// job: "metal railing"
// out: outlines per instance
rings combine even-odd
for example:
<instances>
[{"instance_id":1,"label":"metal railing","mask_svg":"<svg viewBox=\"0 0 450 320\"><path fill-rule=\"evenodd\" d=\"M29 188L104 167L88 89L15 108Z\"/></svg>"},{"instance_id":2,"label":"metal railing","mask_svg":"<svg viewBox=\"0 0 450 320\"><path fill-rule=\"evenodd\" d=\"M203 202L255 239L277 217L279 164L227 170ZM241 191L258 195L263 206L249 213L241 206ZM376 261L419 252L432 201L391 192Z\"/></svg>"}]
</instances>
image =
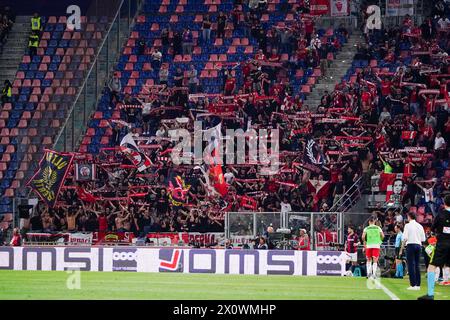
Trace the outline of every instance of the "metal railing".
<instances>
[{"instance_id":1,"label":"metal railing","mask_svg":"<svg viewBox=\"0 0 450 320\"><path fill-rule=\"evenodd\" d=\"M347 212L361 197L361 192L362 176L360 176L350 187L333 205L329 210L329 212Z\"/></svg>"},{"instance_id":2,"label":"metal railing","mask_svg":"<svg viewBox=\"0 0 450 320\"><path fill-rule=\"evenodd\" d=\"M77 144L84 133L89 118L95 109L103 88L120 54L124 42L128 37L132 22L139 11L142 4L142 0L117 0L115 13L90 67L81 85L69 110L65 121L54 141L53 148L58 151L75 151ZM114 5L114 1L108 1L110 7Z\"/></svg>"}]
</instances>

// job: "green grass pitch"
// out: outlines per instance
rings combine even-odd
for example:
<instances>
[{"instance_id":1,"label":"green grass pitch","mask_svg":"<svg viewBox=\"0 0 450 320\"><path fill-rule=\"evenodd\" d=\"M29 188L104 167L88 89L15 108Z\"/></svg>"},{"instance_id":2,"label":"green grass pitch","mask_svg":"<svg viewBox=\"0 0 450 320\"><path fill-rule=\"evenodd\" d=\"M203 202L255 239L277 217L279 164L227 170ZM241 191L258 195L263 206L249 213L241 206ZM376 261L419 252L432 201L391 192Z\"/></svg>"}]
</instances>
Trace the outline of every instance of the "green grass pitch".
<instances>
[{"instance_id":1,"label":"green grass pitch","mask_svg":"<svg viewBox=\"0 0 450 320\"><path fill-rule=\"evenodd\" d=\"M351 277L325 277L275 276L237 275L224 275L157 273L109 272L81 272L80 281L80 289L69 290L66 285L69 274L62 271L17 271L1 270L0 275L0 300L11 299L171 299L175 300L194 299L240 300L249 299L261 299L266 300L291 299L337 300L341 299L360 300L391 300L390 296L382 289L369 289L365 278ZM421 291L407 291L408 283L407 279L388 279L382 278L381 283L385 288L401 300L413 300L426 293L426 281L424 278ZM437 285L435 299L440 300L450 300L450 288Z\"/></svg>"}]
</instances>

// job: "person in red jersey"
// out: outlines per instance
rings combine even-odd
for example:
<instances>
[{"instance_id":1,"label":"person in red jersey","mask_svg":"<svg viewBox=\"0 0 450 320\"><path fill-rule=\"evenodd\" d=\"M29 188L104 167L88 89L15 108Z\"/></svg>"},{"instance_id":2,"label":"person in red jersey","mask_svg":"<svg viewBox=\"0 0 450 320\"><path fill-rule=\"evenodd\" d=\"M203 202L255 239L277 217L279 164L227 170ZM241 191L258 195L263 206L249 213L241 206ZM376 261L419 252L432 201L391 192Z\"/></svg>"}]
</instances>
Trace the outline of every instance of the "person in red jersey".
<instances>
[{"instance_id":1,"label":"person in red jersey","mask_svg":"<svg viewBox=\"0 0 450 320\"><path fill-rule=\"evenodd\" d=\"M225 83L225 96L232 95L235 89L236 84L236 80L235 78L230 75L232 74L230 74L227 79Z\"/></svg>"},{"instance_id":2,"label":"person in red jersey","mask_svg":"<svg viewBox=\"0 0 450 320\"><path fill-rule=\"evenodd\" d=\"M306 251L310 250L310 239L305 229L300 229L300 234L298 238L298 250L302 250Z\"/></svg>"},{"instance_id":3,"label":"person in red jersey","mask_svg":"<svg viewBox=\"0 0 450 320\"><path fill-rule=\"evenodd\" d=\"M10 245L13 246L21 246L22 241L20 233L18 228L14 228L13 232L13 236L10 242Z\"/></svg>"}]
</instances>

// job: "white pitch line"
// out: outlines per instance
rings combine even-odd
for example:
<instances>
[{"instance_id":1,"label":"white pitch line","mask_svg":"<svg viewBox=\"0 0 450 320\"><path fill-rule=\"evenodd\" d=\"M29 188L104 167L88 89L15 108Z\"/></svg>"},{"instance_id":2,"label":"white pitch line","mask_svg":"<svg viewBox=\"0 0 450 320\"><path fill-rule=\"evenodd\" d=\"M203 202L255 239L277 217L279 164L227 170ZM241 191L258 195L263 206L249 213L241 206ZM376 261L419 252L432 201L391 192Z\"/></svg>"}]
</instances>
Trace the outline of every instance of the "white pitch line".
<instances>
[{"instance_id":1,"label":"white pitch line","mask_svg":"<svg viewBox=\"0 0 450 320\"><path fill-rule=\"evenodd\" d=\"M386 287L383 285L381 283L379 279L375 279L376 284L383 290L383 292L387 294L391 299L392 300L400 300L395 294Z\"/></svg>"}]
</instances>

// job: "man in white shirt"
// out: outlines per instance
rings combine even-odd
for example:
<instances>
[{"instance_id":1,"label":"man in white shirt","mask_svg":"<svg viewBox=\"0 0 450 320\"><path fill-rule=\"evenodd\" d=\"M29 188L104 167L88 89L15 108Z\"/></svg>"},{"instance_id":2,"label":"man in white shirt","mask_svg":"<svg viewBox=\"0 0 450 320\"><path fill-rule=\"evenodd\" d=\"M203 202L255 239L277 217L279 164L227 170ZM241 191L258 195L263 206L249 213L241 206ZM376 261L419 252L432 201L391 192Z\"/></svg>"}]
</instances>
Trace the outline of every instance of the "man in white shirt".
<instances>
[{"instance_id":1,"label":"man in white shirt","mask_svg":"<svg viewBox=\"0 0 450 320\"><path fill-rule=\"evenodd\" d=\"M421 281L419 261L421 255L422 249L422 243L426 240L425 233L423 228L420 224L416 222L416 216L414 212L408 212L408 222L404 228L403 238L403 242L400 255L403 249L406 244L406 252L408 267L408 271L410 283L410 287L406 290L420 290L420 285Z\"/></svg>"},{"instance_id":2,"label":"man in white shirt","mask_svg":"<svg viewBox=\"0 0 450 320\"><path fill-rule=\"evenodd\" d=\"M434 143L434 150L444 149L446 142L444 138L442 136L441 132L438 132L436 135Z\"/></svg>"},{"instance_id":3,"label":"man in white shirt","mask_svg":"<svg viewBox=\"0 0 450 320\"><path fill-rule=\"evenodd\" d=\"M442 16L437 22L438 26L439 24L440 29L445 29L449 26L450 22L450 20L449 19L445 17L445 20Z\"/></svg>"},{"instance_id":4,"label":"man in white shirt","mask_svg":"<svg viewBox=\"0 0 450 320\"><path fill-rule=\"evenodd\" d=\"M230 185L233 181L235 177L233 173L230 168L226 168L226 174L225 172L224 176L226 183Z\"/></svg>"},{"instance_id":5,"label":"man in white shirt","mask_svg":"<svg viewBox=\"0 0 450 320\"><path fill-rule=\"evenodd\" d=\"M281 213L283 214L287 212L291 212L292 210L290 203L289 204L287 198L283 198L283 201L281 203Z\"/></svg>"}]
</instances>

